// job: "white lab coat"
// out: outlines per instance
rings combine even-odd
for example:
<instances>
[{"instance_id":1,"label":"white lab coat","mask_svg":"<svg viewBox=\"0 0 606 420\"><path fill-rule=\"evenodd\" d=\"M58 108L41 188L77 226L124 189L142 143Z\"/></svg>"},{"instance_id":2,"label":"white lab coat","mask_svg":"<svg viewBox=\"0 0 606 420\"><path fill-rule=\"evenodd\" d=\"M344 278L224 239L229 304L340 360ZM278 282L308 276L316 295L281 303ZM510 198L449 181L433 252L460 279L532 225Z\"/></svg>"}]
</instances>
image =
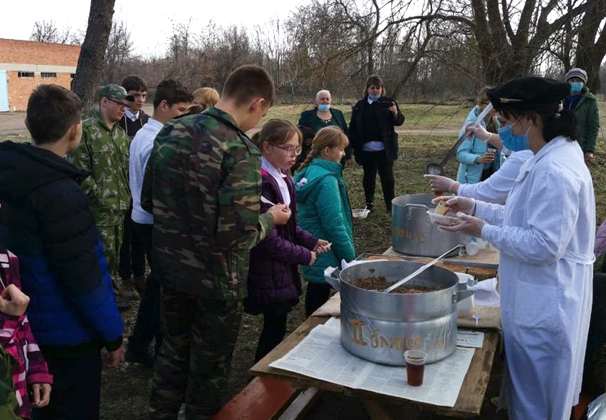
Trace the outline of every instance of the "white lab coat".
<instances>
[{"instance_id":1,"label":"white lab coat","mask_svg":"<svg viewBox=\"0 0 606 420\"><path fill-rule=\"evenodd\" d=\"M510 420L569 420L572 406L578 402L592 301L592 269L595 232L595 201L591 176L584 162L583 152L577 143L558 137L549 142L532 158L523 165L505 206L477 202L476 215L488 223L482 230L482 237L499 249L501 257L499 268L502 320L506 353L508 381L503 388L502 400L508 407Z\"/></svg>"},{"instance_id":2,"label":"white lab coat","mask_svg":"<svg viewBox=\"0 0 606 420\"><path fill-rule=\"evenodd\" d=\"M532 150L525 150L512 153L505 161L498 171L494 173L486 180L478 183L470 184L461 184L458 189L457 195L471 198L489 203L504 204L511 189L520 172L522 165L528 160L534 156Z\"/></svg>"}]
</instances>

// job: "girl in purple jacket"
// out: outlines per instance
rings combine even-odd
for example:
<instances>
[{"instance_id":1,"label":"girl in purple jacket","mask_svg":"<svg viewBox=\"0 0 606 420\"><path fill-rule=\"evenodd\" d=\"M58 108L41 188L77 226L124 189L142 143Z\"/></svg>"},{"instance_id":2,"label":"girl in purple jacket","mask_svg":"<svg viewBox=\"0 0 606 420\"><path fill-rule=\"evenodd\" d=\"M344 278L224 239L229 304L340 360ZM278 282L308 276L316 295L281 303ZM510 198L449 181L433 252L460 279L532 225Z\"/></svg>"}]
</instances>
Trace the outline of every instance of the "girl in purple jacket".
<instances>
[{"instance_id":1,"label":"girl in purple jacket","mask_svg":"<svg viewBox=\"0 0 606 420\"><path fill-rule=\"evenodd\" d=\"M282 226L275 226L266 238L251 250L248 283L248 296L243 303L246 312L254 315L263 314L264 322L255 357L255 362L261 359L283 340L286 330L287 313L298 303L298 298L301 294L301 283L297 264L313 265L316 259L316 254L327 251L329 247L328 242L317 238L297 226L296 217L296 200L294 184L289 172L301 150L302 135L298 128L289 121L271 118L252 139L258 146L263 154L261 167L262 185L261 213L265 212L275 203L283 203L290 207L292 215L287 224Z\"/></svg>"}]
</instances>

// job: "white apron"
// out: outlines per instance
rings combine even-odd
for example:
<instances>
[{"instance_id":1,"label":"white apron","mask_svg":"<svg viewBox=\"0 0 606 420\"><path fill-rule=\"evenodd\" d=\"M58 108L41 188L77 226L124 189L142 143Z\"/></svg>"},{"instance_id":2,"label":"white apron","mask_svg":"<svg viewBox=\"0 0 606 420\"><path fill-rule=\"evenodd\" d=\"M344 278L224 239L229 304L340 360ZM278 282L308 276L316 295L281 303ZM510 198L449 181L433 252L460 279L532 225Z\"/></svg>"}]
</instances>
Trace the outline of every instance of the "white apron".
<instances>
[{"instance_id":1,"label":"white apron","mask_svg":"<svg viewBox=\"0 0 606 420\"><path fill-rule=\"evenodd\" d=\"M592 302L593 251L595 235L595 200L591 177L584 162L583 154L577 143L558 137L549 142L532 158L523 165L505 206L477 202L476 215L489 223L482 229L482 237L499 249L501 257L499 269L502 318L507 365L507 372L502 401L508 407L510 420L569 420L572 406L577 404L581 387L583 364Z\"/></svg>"}]
</instances>

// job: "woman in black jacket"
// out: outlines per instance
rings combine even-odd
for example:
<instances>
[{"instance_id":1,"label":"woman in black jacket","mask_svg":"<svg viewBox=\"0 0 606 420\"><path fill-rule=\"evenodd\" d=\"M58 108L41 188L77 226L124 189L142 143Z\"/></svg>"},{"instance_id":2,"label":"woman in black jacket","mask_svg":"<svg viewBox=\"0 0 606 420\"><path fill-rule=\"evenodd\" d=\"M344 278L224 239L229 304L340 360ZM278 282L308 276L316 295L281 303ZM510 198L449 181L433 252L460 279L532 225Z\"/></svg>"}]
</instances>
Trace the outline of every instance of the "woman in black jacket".
<instances>
[{"instance_id":1,"label":"woman in black jacket","mask_svg":"<svg viewBox=\"0 0 606 420\"><path fill-rule=\"evenodd\" d=\"M394 197L395 182L393 172L393 162L398 158L398 136L394 128L403 124L405 119L395 100L384 96L385 92L384 84L380 76L370 76L366 81L365 97L356 103L353 110L349 128L351 145L353 149L356 162L362 165L364 170L363 184L367 208L371 210L374 206L374 196L377 170L380 177L387 211L391 213L391 202Z\"/></svg>"},{"instance_id":2,"label":"woman in black jacket","mask_svg":"<svg viewBox=\"0 0 606 420\"><path fill-rule=\"evenodd\" d=\"M349 137L348 128L347 124L342 112L336 108L332 108L332 99L330 91L326 90L319 90L316 95L314 109L304 111L301 113L298 125L303 134L303 150L292 169L293 174L305 159L311 148L312 141L316 133L323 128L330 126L335 126L339 128ZM346 153L341 162L343 169L346 165L347 161L350 161L352 152L350 146L347 146L345 150Z\"/></svg>"}]
</instances>

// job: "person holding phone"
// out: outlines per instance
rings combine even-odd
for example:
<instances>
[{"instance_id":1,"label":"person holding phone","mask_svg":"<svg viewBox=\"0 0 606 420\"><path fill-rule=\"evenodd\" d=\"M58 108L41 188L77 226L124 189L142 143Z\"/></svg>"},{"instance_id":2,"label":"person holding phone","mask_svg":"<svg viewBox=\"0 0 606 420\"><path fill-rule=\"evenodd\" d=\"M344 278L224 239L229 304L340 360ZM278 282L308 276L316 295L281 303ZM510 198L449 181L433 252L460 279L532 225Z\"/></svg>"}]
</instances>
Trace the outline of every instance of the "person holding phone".
<instances>
[{"instance_id":1,"label":"person holding phone","mask_svg":"<svg viewBox=\"0 0 606 420\"><path fill-rule=\"evenodd\" d=\"M391 202L395 195L395 181L393 173L393 165L398 156L398 136L395 130L395 126L401 126L404 122L405 118L394 99L385 96L385 89L383 81L379 76L373 75L367 79L364 98L358 101L353 109L349 128L351 145L354 151L354 155L357 163L364 167L363 184L366 201L366 207L371 211L374 207L374 197L377 171L380 177L387 212L391 212Z\"/></svg>"}]
</instances>

